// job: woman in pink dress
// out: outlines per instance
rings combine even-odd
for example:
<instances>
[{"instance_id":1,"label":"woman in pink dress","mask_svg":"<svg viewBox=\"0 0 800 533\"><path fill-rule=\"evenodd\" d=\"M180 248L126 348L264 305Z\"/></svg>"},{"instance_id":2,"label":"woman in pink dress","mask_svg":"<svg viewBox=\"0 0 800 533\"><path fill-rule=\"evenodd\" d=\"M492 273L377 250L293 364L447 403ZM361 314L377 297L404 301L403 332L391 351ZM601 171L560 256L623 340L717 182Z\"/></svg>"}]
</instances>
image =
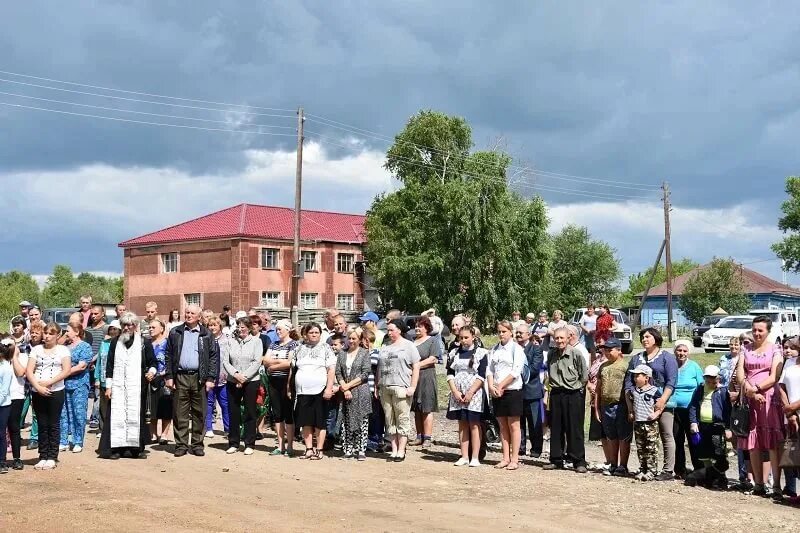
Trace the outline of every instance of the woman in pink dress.
<instances>
[{"instance_id":1,"label":"woman in pink dress","mask_svg":"<svg viewBox=\"0 0 800 533\"><path fill-rule=\"evenodd\" d=\"M768 450L773 479L773 494L781 495L780 482L779 447L784 438L782 409L780 395L775 393L777 380L780 375L783 359L779 345L766 341L773 322L766 316L758 316L753 320L752 331L754 342L749 346L743 346L737 367L737 380L748 400L750 412L750 432L748 437L739 437L739 448L749 451L755 487L753 494L767 496L766 483L768 475L760 458L763 450Z\"/></svg>"}]
</instances>

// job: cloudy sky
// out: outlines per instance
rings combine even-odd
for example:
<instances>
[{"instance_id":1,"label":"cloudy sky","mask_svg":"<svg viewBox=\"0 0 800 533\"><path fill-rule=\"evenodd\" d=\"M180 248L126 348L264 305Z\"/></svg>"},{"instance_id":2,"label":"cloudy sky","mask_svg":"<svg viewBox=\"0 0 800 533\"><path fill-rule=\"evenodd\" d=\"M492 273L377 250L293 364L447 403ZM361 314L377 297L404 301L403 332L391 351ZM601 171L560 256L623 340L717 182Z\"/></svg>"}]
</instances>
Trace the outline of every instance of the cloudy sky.
<instances>
[{"instance_id":1,"label":"cloudy sky","mask_svg":"<svg viewBox=\"0 0 800 533\"><path fill-rule=\"evenodd\" d=\"M664 2L504 3L502 8L490 2L192 2L134 1L56 3L32 0L3 5L0 38L0 177L8 198L0 242L13 252L0 255L0 270L21 269L40 275L65 262L77 270L120 272L122 260L116 242L240 202L293 205L295 109L301 104L308 111L304 207L362 213L376 194L394 187L381 165L388 142L414 112L427 107L467 118L479 149L502 137L518 164L527 168L517 189L524 194L540 194L550 205L553 230L571 222L584 224L618 249L626 275L650 266L662 238L663 220L658 185L667 179L673 192L673 256L705 261L715 255L731 257L780 280L780 266L768 246L781 237L776 227L785 176L800 173L796 138L800 125L800 20L793 4Z\"/></svg>"}]
</instances>

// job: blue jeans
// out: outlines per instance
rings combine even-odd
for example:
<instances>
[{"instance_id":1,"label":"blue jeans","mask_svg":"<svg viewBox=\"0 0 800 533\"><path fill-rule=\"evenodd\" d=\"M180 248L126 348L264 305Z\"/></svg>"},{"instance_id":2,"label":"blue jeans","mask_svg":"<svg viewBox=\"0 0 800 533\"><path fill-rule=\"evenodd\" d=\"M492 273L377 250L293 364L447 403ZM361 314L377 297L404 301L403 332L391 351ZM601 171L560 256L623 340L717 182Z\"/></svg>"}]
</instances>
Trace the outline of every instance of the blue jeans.
<instances>
[{"instance_id":1,"label":"blue jeans","mask_svg":"<svg viewBox=\"0 0 800 533\"><path fill-rule=\"evenodd\" d=\"M227 391L225 384L221 385L216 385L212 390L207 393L207 409L205 425L206 425L206 431L211 431L213 427L213 409L216 400L220 407L224 430L227 434L229 431L229 407Z\"/></svg>"},{"instance_id":2,"label":"blue jeans","mask_svg":"<svg viewBox=\"0 0 800 533\"><path fill-rule=\"evenodd\" d=\"M368 443L368 448L374 451L383 445L384 440L385 418L381 402L372 395L372 411L369 416Z\"/></svg>"},{"instance_id":3,"label":"blue jeans","mask_svg":"<svg viewBox=\"0 0 800 533\"><path fill-rule=\"evenodd\" d=\"M327 438L336 439L338 436L338 417L340 405L338 394L326 402L327 415L326 422Z\"/></svg>"}]
</instances>

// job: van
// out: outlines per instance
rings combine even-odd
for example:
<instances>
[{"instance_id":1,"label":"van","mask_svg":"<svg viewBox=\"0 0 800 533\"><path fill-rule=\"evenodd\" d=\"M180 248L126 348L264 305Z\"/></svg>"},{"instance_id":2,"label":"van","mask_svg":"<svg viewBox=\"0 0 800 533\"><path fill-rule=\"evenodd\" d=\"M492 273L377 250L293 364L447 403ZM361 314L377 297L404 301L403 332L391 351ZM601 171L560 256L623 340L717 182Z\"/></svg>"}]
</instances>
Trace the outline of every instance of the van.
<instances>
[{"instance_id":1,"label":"van","mask_svg":"<svg viewBox=\"0 0 800 533\"><path fill-rule=\"evenodd\" d=\"M776 342L781 343L783 339L800 335L800 323L798 323L798 314L796 310L786 309L754 309L747 311L750 316L766 316L772 320L772 332L776 333Z\"/></svg>"}]
</instances>

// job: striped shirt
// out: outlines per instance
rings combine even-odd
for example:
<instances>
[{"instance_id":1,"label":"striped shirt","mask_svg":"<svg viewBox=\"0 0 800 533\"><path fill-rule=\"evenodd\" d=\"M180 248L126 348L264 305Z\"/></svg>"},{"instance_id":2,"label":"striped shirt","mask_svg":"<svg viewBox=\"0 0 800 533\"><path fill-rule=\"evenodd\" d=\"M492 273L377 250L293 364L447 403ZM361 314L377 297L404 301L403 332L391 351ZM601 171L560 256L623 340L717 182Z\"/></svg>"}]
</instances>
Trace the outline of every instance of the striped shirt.
<instances>
[{"instance_id":1,"label":"striped shirt","mask_svg":"<svg viewBox=\"0 0 800 533\"><path fill-rule=\"evenodd\" d=\"M378 348L374 348L370 353L371 371L369 375L368 380L369 388L371 393L375 393L375 373L377 369L379 363L380 355L380 351Z\"/></svg>"},{"instance_id":2,"label":"striped shirt","mask_svg":"<svg viewBox=\"0 0 800 533\"><path fill-rule=\"evenodd\" d=\"M272 358L282 360L291 360L298 346L298 341L292 340L284 344L275 343L271 344L267 351L266 356ZM269 376L280 377L288 377L288 369L284 370L269 371Z\"/></svg>"},{"instance_id":3,"label":"striped shirt","mask_svg":"<svg viewBox=\"0 0 800 533\"><path fill-rule=\"evenodd\" d=\"M656 402L661 395L658 388L651 384L642 388L634 387L631 392L633 397L634 415L635 422L643 422L650 421L650 417L654 412L654 406Z\"/></svg>"}]
</instances>

